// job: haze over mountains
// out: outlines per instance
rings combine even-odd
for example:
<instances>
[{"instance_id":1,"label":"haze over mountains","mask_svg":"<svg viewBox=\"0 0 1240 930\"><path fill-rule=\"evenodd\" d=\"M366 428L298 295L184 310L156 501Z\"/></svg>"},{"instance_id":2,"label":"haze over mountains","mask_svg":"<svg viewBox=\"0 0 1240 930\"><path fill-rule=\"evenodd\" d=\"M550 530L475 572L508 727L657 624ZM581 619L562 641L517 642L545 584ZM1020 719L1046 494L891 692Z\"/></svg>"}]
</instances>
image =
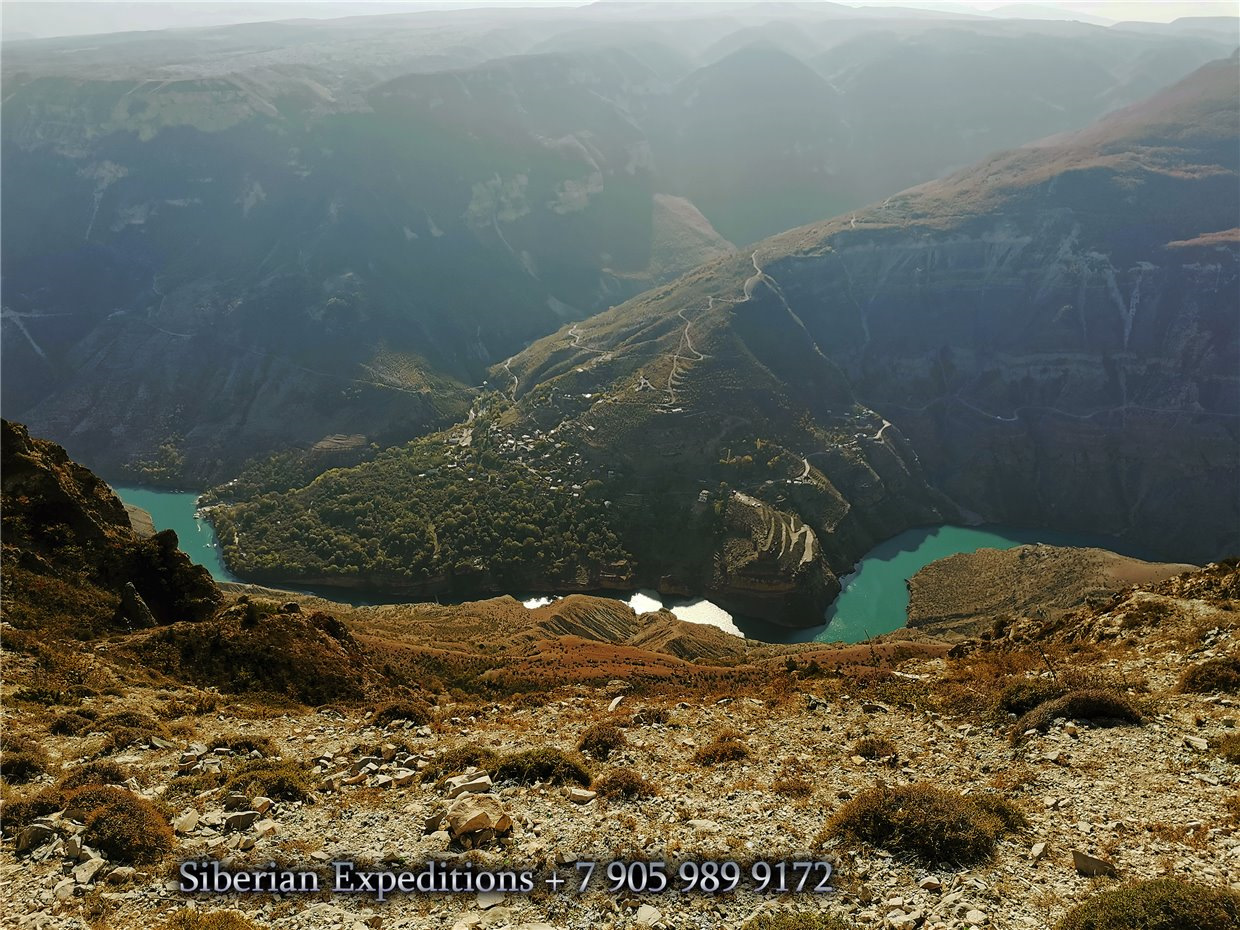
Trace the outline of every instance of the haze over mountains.
<instances>
[{"instance_id":1,"label":"haze over mountains","mask_svg":"<svg viewBox=\"0 0 1240 930\"><path fill-rule=\"evenodd\" d=\"M1109 29L1077 24L799 6L602 4L584 9L504 9L280 23L12 43L4 54L3 154L5 175L4 246L4 411L111 473L192 484L228 478L250 457L346 432L386 446L462 417L488 369L569 320L582 319L732 249L785 229L859 208L1004 148L1084 125L1232 52L1225 30Z\"/></svg>"}]
</instances>

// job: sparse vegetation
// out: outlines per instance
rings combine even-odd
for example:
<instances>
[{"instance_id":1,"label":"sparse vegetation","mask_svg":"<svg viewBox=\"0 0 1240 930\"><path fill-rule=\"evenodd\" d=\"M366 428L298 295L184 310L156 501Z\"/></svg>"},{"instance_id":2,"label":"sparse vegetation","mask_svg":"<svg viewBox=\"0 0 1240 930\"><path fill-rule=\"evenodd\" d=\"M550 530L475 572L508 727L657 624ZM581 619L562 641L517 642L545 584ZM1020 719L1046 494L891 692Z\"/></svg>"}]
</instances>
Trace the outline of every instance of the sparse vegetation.
<instances>
[{"instance_id":1,"label":"sparse vegetation","mask_svg":"<svg viewBox=\"0 0 1240 930\"><path fill-rule=\"evenodd\" d=\"M593 758L602 761L606 761L612 753L620 749L626 744L627 740L623 730L613 724L607 723L593 724L583 734L578 745L579 750L589 753Z\"/></svg>"},{"instance_id":2,"label":"sparse vegetation","mask_svg":"<svg viewBox=\"0 0 1240 930\"><path fill-rule=\"evenodd\" d=\"M159 810L150 802L123 789L111 787L86 787L68 798L67 808L85 813L84 842L103 852L111 859L122 862L145 863L157 861L173 849L174 839L171 828Z\"/></svg>"},{"instance_id":3,"label":"sparse vegetation","mask_svg":"<svg viewBox=\"0 0 1240 930\"><path fill-rule=\"evenodd\" d=\"M0 749L0 777L10 784L26 784L41 775L47 770L48 760L46 752L38 744L26 739L9 738Z\"/></svg>"},{"instance_id":4,"label":"sparse vegetation","mask_svg":"<svg viewBox=\"0 0 1240 930\"><path fill-rule=\"evenodd\" d=\"M113 750L120 750L136 744L147 743L154 737L166 739L169 735L165 726L154 718L146 714L135 711L123 711L105 716L98 721L95 728L108 734L108 747Z\"/></svg>"},{"instance_id":5,"label":"sparse vegetation","mask_svg":"<svg viewBox=\"0 0 1240 930\"><path fill-rule=\"evenodd\" d=\"M1227 656L1207 660L1188 668L1181 677L1178 688L1183 693L1201 693L1205 694L1219 692L1234 694L1240 693L1240 658Z\"/></svg>"},{"instance_id":6,"label":"sparse vegetation","mask_svg":"<svg viewBox=\"0 0 1240 930\"><path fill-rule=\"evenodd\" d=\"M500 756L492 750L482 747L467 744L455 747L444 752L422 771L422 781L434 781L444 776L463 772L470 768L478 768L494 776L498 770L500 762Z\"/></svg>"},{"instance_id":7,"label":"sparse vegetation","mask_svg":"<svg viewBox=\"0 0 1240 930\"><path fill-rule=\"evenodd\" d=\"M1230 763L1240 765L1240 734L1234 733L1229 733L1221 736L1214 743L1215 752Z\"/></svg>"},{"instance_id":8,"label":"sparse vegetation","mask_svg":"<svg viewBox=\"0 0 1240 930\"><path fill-rule=\"evenodd\" d=\"M631 769L613 769L595 782L593 788L602 797L610 800L643 798L653 796L657 793L653 785L639 774Z\"/></svg>"},{"instance_id":9,"label":"sparse vegetation","mask_svg":"<svg viewBox=\"0 0 1240 930\"><path fill-rule=\"evenodd\" d=\"M61 779L58 786L62 791L70 791L90 785L119 785L124 783L129 776L125 769L111 760L96 760L76 768Z\"/></svg>"},{"instance_id":10,"label":"sparse vegetation","mask_svg":"<svg viewBox=\"0 0 1240 930\"><path fill-rule=\"evenodd\" d=\"M850 924L838 916L801 910L782 909L762 913L745 924L743 930L849 930Z\"/></svg>"},{"instance_id":11,"label":"sparse vegetation","mask_svg":"<svg viewBox=\"0 0 1240 930\"><path fill-rule=\"evenodd\" d=\"M896 754L897 748L894 742L889 739L881 737L869 736L861 739L853 746L852 754L863 758L872 760L889 757Z\"/></svg>"},{"instance_id":12,"label":"sparse vegetation","mask_svg":"<svg viewBox=\"0 0 1240 930\"><path fill-rule=\"evenodd\" d=\"M278 761L266 759L257 759L244 763L227 777L224 783L225 789L255 795L262 795L274 799L290 801L307 801L312 789L311 783L300 763L292 761Z\"/></svg>"},{"instance_id":13,"label":"sparse vegetation","mask_svg":"<svg viewBox=\"0 0 1240 930\"><path fill-rule=\"evenodd\" d=\"M1187 930L1233 930L1240 925L1240 895L1226 888L1209 886L1173 878L1162 878L1134 882L1100 892L1070 910L1057 926L1057 930Z\"/></svg>"},{"instance_id":14,"label":"sparse vegetation","mask_svg":"<svg viewBox=\"0 0 1240 930\"><path fill-rule=\"evenodd\" d=\"M202 911L190 908L184 908L175 912L159 926L158 930L259 930L258 926L240 913L236 911L219 910L215 911Z\"/></svg>"},{"instance_id":15,"label":"sparse vegetation","mask_svg":"<svg viewBox=\"0 0 1240 930\"><path fill-rule=\"evenodd\" d=\"M373 718L373 723L377 726L389 726L398 721L406 721L418 726L426 725L431 722L432 716L430 705L423 702L401 701L384 704L377 709Z\"/></svg>"},{"instance_id":16,"label":"sparse vegetation","mask_svg":"<svg viewBox=\"0 0 1240 930\"><path fill-rule=\"evenodd\" d=\"M748 757L749 751L742 738L742 734L734 730L729 729L718 733L710 743L696 750L693 756L693 760L697 765L710 766L722 763L738 761Z\"/></svg>"},{"instance_id":17,"label":"sparse vegetation","mask_svg":"<svg viewBox=\"0 0 1240 930\"><path fill-rule=\"evenodd\" d=\"M512 780L526 785L537 781L553 784L574 783L584 787L591 783L591 774L583 761L566 752L553 747L543 746L511 754L502 758L496 770L496 777L502 780Z\"/></svg>"},{"instance_id":18,"label":"sparse vegetation","mask_svg":"<svg viewBox=\"0 0 1240 930\"><path fill-rule=\"evenodd\" d=\"M77 736L90 731L96 726L95 722L97 715L92 711L83 708L57 715L50 720L48 728L50 734L60 736Z\"/></svg>"},{"instance_id":19,"label":"sparse vegetation","mask_svg":"<svg viewBox=\"0 0 1240 930\"><path fill-rule=\"evenodd\" d=\"M36 819L51 815L64 809L66 799L63 792L54 788L44 788L36 792L6 798L0 810L0 824L6 832L15 833Z\"/></svg>"},{"instance_id":20,"label":"sparse vegetation","mask_svg":"<svg viewBox=\"0 0 1240 930\"><path fill-rule=\"evenodd\" d=\"M927 864L947 863L970 864L985 860L992 854L999 838L1011 829L1007 823L1016 816L1004 808L1004 816L995 814L997 801L979 803L977 799L924 784L895 787L879 786L864 792L846 804L828 823L828 833L856 841L866 842L892 852L914 854Z\"/></svg>"},{"instance_id":21,"label":"sparse vegetation","mask_svg":"<svg viewBox=\"0 0 1240 930\"><path fill-rule=\"evenodd\" d=\"M1025 732L1032 730L1044 733L1056 719L1078 719L1089 720L1099 725L1115 723L1128 724L1139 724L1142 720L1141 714L1128 698L1116 690L1102 689L1073 691L1061 697L1041 704L1021 717L1012 727L1013 739L1018 741Z\"/></svg>"},{"instance_id":22,"label":"sparse vegetation","mask_svg":"<svg viewBox=\"0 0 1240 930\"><path fill-rule=\"evenodd\" d=\"M777 778L772 784L772 790L787 797L803 799L812 796L814 790L814 784L807 778L797 775L787 775Z\"/></svg>"}]
</instances>

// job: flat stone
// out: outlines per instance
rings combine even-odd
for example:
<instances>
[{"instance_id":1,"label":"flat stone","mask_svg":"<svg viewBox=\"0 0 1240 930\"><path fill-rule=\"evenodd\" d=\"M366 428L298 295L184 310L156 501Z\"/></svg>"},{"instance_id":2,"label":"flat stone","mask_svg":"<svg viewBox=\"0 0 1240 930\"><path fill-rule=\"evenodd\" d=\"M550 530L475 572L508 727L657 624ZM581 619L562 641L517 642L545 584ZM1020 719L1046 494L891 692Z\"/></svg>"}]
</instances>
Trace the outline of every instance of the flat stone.
<instances>
[{"instance_id":1,"label":"flat stone","mask_svg":"<svg viewBox=\"0 0 1240 930\"><path fill-rule=\"evenodd\" d=\"M695 832L711 834L719 833L722 829L718 823L712 820L704 819L692 819L686 822Z\"/></svg>"},{"instance_id":2,"label":"flat stone","mask_svg":"<svg viewBox=\"0 0 1240 930\"><path fill-rule=\"evenodd\" d=\"M93 858L75 867L73 871L73 876L75 881L81 884L88 884L92 882L99 871L106 864L104 860L100 858Z\"/></svg>"},{"instance_id":3,"label":"flat stone","mask_svg":"<svg viewBox=\"0 0 1240 930\"><path fill-rule=\"evenodd\" d=\"M1078 873L1085 876L1117 876L1117 870L1114 864L1102 859L1091 856L1079 850L1072 851L1074 867Z\"/></svg>"},{"instance_id":4,"label":"flat stone","mask_svg":"<svg viewBox=\"0 0 1240 930\"><path fill-rule=\"evenodd\" d=\"M260 837L266 837L274 835L279 831L279 825L274 819L263 819L254 824L254 831Z\"/></svg>"},{"instance_id":5,"label":"flat stone","mask_svg":"<svg viewBox=\"0 0 1240 930\"><path fill-rule=\"evenodd\" d=\"M231 831L248 829L257 821L260 816L259 812L255 810L244 810L228 815L225 819L225 828Z\"/></svg>"},{"instance_id":6,"label":"flat stone","mask_svg":"<svg viewBox=\"0 0 1240 930\"><path fill-rule=\"evenodd\" d=\"M636 920L637 926L650 928L660 926L663 918L661 911L649 904L642 904L638 909L636 915Z\"/></svg>"},{"instance_id":7,"label":"flat stone","mask_svg":"<svg viewBox=\"0 0 1240 930\"><path fill-rule=\"evenodd\" d=\"M267 797L260 796L253 799L251 809L257 810L261 814L267 814L274 805L274 801Z\"/></svg>"},{"instance_id":8,"label":"flat stone","mask_svg":"<svg viewBox=\"0 0 1240 930\"><path fill-rule=\"evenodd\" d=\"M489 775L483 772L459 775L446 779L444 783L445 793L449 800L455 799L465 794L486 794L492 789L493 784Z\"/></svg>"},{"instance_id":9,"label":"flat stone","mask_svg":"<svg viewBox=\"0 0 1240 930\"><path fill-rule=\"evenodd\" d=\"M200 819L198 812L194 810L188 810L176 818L172 822L172 826L175 832L179 834L186 834L192 831L198 826Z\"/></svg>"},{"instance_id":10,"label":"flat stone","mask_svg":"<svg viewBox=\"0 0 1240 930\"><path fill-rule=\"evenodd\" d=\"M486 910L502 904L505 898L505 893L501 892L478 892L476 896L478 908Z\"/></svg>"},{"instance_id":11,"label":"flat stone","mask_svg":"<svg viewBox=\"0 0 1240 930\"><path fill-rule=\"evenodd\" d=\"M136 874L136 869L129 866L122 866L113 869L107 873L105 880L110 884L122 884L133 879Z\"/></svg>"},{"instance_id":12,"label":"flat stone","mask_svg":"<svg viewBox=\"0 0 1240 930\"><path fill-rule=\"evenodd\" d=\"M1207 740L1203 738L1194 736L1185 736L1183 740L1185 745L1190 748L1200 751L1205 751L1209 748L1209 744Z\"/></svg>"},{"instance_id":13,"label":"flat stone","mask_svg":"<svg viewBox=\"0 0 1240 930\"><path fill-rule=\"evenodd\" d=\"M512 820L497 798L487 795L467 795L456 800L447 812L446 817L451 835L456 838L486 830L490 830L497 834L506 833L512 830Z\"/></svg>"},{"instance_id":14,"label":"flat stone","mask_svg":"<svg viewBox=\"0 0 1240 930\"><path fill-rule=\"evenodd\" d=\"M597 793L593 791L580 788L571 788L567 793L567 797L572 803L582 805L590 803L597 797Z\"/></svg>"},{"instance_id":15,"label":"flat stone","mask_svg":"<svg viewBox=\"0 0 1240 930\"><path fill-rule=\"evenodd\" d=\"M1045 855L1047 843L1043 842L1039 842L1032 846L1030 852L1030 859L1035 862L1040 861Z\"/></svg>"},{"instance_id":16,"label":"flat stone","mask_svg":"<svg viewBox=\"0 0 1240 930\"><path fill-rule=\"evenodd\" d=\"M32 823L23 829L18 836L16 851L19 855L25 852L36 849L54 838L56 834L55 830L49 826L38 823Z\"/></svg>"},{"instance_id":17,"label":"flat stone","mask_svg":"<svg viewBox=\"0 0 1240 930\"><path fill-rule=\"evenodd\" d=\"M932 876L921 879L918 883L918 887L923 890L932 891L940 891L942 886L940 880Z\"/></svg>"}]
</instances>

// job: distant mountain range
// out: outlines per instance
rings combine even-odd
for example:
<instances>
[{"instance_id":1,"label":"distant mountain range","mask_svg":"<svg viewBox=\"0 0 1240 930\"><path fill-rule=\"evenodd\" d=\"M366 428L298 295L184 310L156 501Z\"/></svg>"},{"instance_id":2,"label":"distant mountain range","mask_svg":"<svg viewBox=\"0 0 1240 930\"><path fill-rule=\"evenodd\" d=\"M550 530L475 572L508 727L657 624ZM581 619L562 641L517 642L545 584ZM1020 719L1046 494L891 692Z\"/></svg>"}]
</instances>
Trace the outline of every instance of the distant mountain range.
<instances>
[{"instance_id":1,"label":"distant mountain range","mask_svg":"<svg viewBox=\"0 0 1240 930\"><path fill-rule=\"evenodd\" d=\"M385 447L464 417L486 372L539 338L772 233L854 209L1003 149L1086 124L1233 50L1215 34L1101 29L1077 23L1007 21L819 6L600 4L584 9L466 11L249 25L13 43L3 60L3 409L111 475L185 485L228 479L251 457L345 435Z\"/></svg>"},{"instance_id":2,"label":"distant mountain range","mask_svg":"<svg viewBox=\"0 0 1240 930\"><path fill-rule=\"evenodd\" d=\"M263 553L265 578L297 580L309 562L348 550L382 553L394 540L361 518L374 488L393 502L418 501L437 453L435 493L473 498L477 481L527 481L538 509L561 514L569 494L593 479L598 486L582 496L609 501L602 517L625 557L604 571L582 554L580 586L649 583L670 591L707 593L739 612L808 624L843 572L874 543L915 525L969 519L1113 534L1185 561L1204 561L1240 549L1237 470L1240 446L1240 228L1240 57L1208 64L1167 90L1081 130L987 158L969 168L831 220L780 234L541 340L490 373L495 390L462 427L320 479L242 485L239 505L222 509L229 560L245 573ZM421 515L440 547L454 547L462 522L437 520L433 511ZM281 563L282 540L294 533L339 534L320 551L312 540ZM360 556L337 569L363 580L375 566ZM504 580L468 574L457 579L466 591ZM427 576L451 584L451 567L430 559ZM508 546L501 514L494 546Z\"/></svg>"}]
</instances>

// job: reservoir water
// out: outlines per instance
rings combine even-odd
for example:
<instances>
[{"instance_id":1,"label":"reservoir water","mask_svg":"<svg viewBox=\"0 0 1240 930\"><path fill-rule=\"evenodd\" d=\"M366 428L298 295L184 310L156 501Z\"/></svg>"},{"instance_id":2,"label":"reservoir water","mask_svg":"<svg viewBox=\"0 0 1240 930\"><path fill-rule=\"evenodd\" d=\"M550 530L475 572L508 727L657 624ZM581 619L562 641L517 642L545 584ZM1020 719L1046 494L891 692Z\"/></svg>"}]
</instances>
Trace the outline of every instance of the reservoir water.
<instances>
[{"instance_id":1,"label":"reservoir water","mask_svg":"<svg viewBox=\"0 0 1240 930\"><path fill-rule=\"evenodd\" d=\"M723 630L770 642L858 642L902 627L906 624L908 603L907 580L923 567L937 559L982 548L1006 549L1025 544L1038 543L1066 546L1096 546L1139 558L1150 558L1149 554L1113 538L999 526L940 526L909 530L874 547L858 564L854 572L841 578L842 592L826 613L825 624L796 631L736 616L706 600L669 599L669 608L683 620L717 626ZM195 515L197 494L122 487L114 488L124 502L148 510L157 529L175 529L181 546L193 561L207 568L217 581L237 581L224 567L211 525ZM654 592L639 591L628 597L628 604L640 612L658 609L664 602ZM377 602L356 600L357 592L324 593L324 597L359 605ZM526 599L525 604L531 607L550 602L548 597Z\"/></svg>"},{"instance_id":2,"label":"reservoir water","mask_svg":"<svg viewBox=\"0 0 1240 930\"><path fill-rule=\"evenodd\" d=\"M235 576L228 572L222 560L213 529L209 523L196 515L198 493L191 492L174 492L127 487L112 488L124 503L141 508L149 513L157 530L172 529L177 533L180 547L194 562L206 568L217 581L236 581Z\"/></svg>"},{"instance_id":3,"label":"reservoir water","mask_svg":"<svg viewBox=\"0 0 1240 930\"><path fill-rule=\"evenodd\" d=\"M791 630L751 621L738 622L748 636L771 642L858 642L901 628L906 624L909 601L907 581L922 568L939 559L984 548L1007 549L1026 544L1041 543L1060 546L1104 548L1138 558L1152 558L1148 553L1115 538L993 525L970 527L944 525L910 530L877 545L858 563L853 573L841 577L842 591L827 611L824 625L798 630Z\"/></svg>"}]
</instances>

